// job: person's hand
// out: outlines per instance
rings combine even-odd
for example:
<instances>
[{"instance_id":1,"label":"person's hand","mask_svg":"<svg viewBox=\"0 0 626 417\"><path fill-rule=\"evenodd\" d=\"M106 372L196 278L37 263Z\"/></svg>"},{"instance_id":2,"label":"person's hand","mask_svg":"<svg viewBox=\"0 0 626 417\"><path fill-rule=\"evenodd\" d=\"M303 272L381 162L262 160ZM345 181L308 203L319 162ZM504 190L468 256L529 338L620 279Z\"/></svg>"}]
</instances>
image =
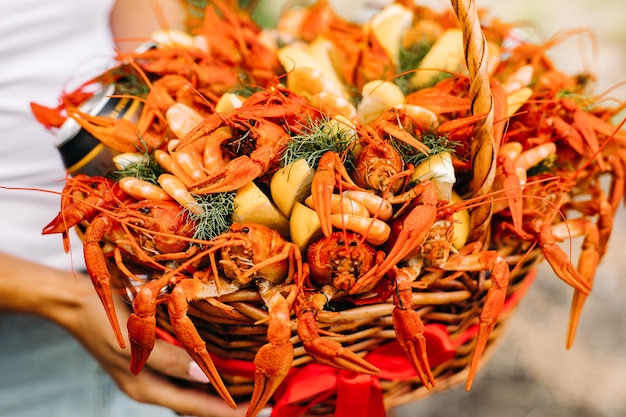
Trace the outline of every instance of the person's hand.
<instances>
[{"instance_id":1,"label":"person's hand","mask_svg":"<svg viewBox=\"0 0 626 417\"><path fill-rule=\"evenodd\" d=\"M146 365L139 375L133 375L129 370L130 356L129 342L126 338L126 349L120 349L100 301L88 278L82 276L75 285L82 287L81 308L76 309L76 315L68 329L85 347L124 392L137 401L159 405L169 408L180 414L200 417L223 416L244 416L248 404L238 404L238 409L232 409L219 397L202 390L178 385L171 378L207 383L208 379L191 359L184 349L158 339ZM128 307L120 301L116 307L120 324L124 330L129 313Z\"/></svg>"},{"instance_id":2,"label":"person's hand","mask_svg":"<svg viewBox=\"0 0 626 417\"><path fill-rule=\"evenodd\" d=\"M0 312L16 313L37 315L54 322L66 329L85 347L124 392L137 401L167 407L179 414L201 417L244 416L248 404L240 404L236 410L230 408L221 397L211 395L205 390L187 387L177 382L186 380L207 383L207 379L183 349L158 339L146 365L138 376L130 372L130 350L128 341L124 350L119 347L103 307L89 278L84 275L75 276L70 272L59 270L0 252ZM120 299L117 308L120 324L124 329L130 311Z\"/></svg>"}]
</instances>

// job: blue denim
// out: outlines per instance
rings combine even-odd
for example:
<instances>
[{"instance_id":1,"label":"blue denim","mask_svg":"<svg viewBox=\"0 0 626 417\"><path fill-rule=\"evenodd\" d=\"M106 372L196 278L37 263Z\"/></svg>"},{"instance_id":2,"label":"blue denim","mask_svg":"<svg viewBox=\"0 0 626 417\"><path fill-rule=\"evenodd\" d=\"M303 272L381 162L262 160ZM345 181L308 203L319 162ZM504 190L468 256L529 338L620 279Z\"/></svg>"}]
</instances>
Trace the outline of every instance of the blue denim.
<instances>
[{"instance_id":1,"label":"blue denim","mask_svg":"<svg viewBox=\"0 0 626 417\"><path fill-rule=\"evenodd\" d=\"M0 315L0 417L167 417L172 417L177 414L166 408L138 403L119 390L113 381L77 341L71 337L65 330L54 324L35 317L12 315Z\"/></svg>"}]
</instances>

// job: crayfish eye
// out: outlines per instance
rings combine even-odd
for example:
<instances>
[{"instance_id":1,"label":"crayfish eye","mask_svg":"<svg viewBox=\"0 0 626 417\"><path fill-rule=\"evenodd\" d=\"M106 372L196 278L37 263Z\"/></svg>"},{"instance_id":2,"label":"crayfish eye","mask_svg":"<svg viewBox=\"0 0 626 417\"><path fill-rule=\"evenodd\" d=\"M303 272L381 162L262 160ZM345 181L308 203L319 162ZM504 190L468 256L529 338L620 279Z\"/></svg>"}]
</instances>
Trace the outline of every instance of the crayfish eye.
<instances>
[{"instance_id":1,"label":"crayfish eye","mask_svg":"<svg viewBox=\"0 0 626 417\"><path fill-rule=\"evenodd\" d=\"M358 246L358 242L354 240L352 240L351 242L350 240L349 246L354 247Z\"/></svg>"},{"instance_id":2,"label":"crayfish eye","mask_svg":"<svg viewBox=\"0 0 626 417\"><path fill-rule=\"evenodd\" d=\"M249 229L248 227L244 227L240 230L244 233L249 233Z\"/></svg>"},{"instance_id":3,"label":"crayfish eye","mask_svg":"<svg viewBox=\"0 0 626 417\"><path fill-rule=\"evenodd\" d=\"M143 214L147 214L146 215L151 213L151 208L147 207L141 207L137 210Z\"/></svg>"}]
</instances>

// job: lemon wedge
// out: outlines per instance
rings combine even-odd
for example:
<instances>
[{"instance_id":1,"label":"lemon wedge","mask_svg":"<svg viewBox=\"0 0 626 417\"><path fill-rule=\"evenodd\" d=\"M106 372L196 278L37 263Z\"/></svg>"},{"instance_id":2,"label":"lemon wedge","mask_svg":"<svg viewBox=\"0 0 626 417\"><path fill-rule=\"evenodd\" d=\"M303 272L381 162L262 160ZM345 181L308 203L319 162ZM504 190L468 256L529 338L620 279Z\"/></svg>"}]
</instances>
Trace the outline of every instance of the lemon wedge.
<instances>
[{"instance_id":1,"label":"lemon wedge","mask_svg":"<svg viewBox=\"0 0 626 417\"><path fill-rule=\"evenodd\" d=\"M336 90L341 92L341 96L344 96L344 89L343 84L334 68L329 55L332 45L327 41L322 38L318 38L313 42L307 45L295 44L291 44L280 48L277 52L277 56L281 64L288 74L296 68L307 68L319 71L329 84L333 85L332 91Z\"/></svg>"},{"instance_id":2,"label":"lemon wedge","mask_svg":"<svg viewBox=\"0 0 626 417\"><path fill-rule=\"evenodd\" d=\"M143 153L133 152L126 152L114 156L113 161L116 169L121 171L134 166L146 164L146 157Z\"/></svg>"},{"instance_id":3,"label":"lemon wedge","mask_svg":"<svg viewBox=\"0 0 626 417\"><path fill-rule=\"evenodd\" d=\"M463 41L463 35L461 29L453 28L445 31L433 45L420 63L419 68L410 80L411 86L415 88L422 88L427 87L433 84L443 75L447 75L447 71L459 73L467 72L464 58Z\"/></svg>"},{"instance_id":4,"label":"lemon wedge","mask_svg":"<svg viewBox=\"0 0 626 417\"><path fill-rule=\"evenodd\" d=\"M250 182L245 186L239 189L235 195L234 202L233 221L249 222L262 224L278 231L285 238L289 238L289 221L273 203L270 199L254 182Z\"/></svg>"},{"instance_id":5,"label":"lemon wedge","mask_svg":"<svg viewBox=\"0 0 626 417\"><path fill-rule=\"evenodd\" d=\"M290 219L290 227L291 241L300 247L300 249L304 251L311 242L317 240L323 236L320 225L319 218L316 212L299 202L295 202Z\"/></svg>"},{"instance_id":6,"label":"lemon wedge","mask_svg":"<svg viewBox=\"0 0 626 417\"><path fill-rule=\"evenodd\" d=\"M162 29L154 31L151 35L151 40L153 41L161 46L174 47L183 47L190 48L194 46L194 40L193 36L185 32L179 30L169 29Z\"/></svg>"},{"instance_id":7,"label":"lemon wedge","mask_svg":"<svg viewBox=\"0 0 626 417\"><path fill-rule=\"evenodd\" d=\"M397 67L399 59L399 51L403 32L409 27L413 20L413 12L407 8L399 4L393 3L382 9L379 13L375 14L369 22L368 26L394 63Z\"/></svg>"},{"instance_id":8,"label":"lemon wedge","mask_svg":"<svg viewBox=\"0 0 626 417\"><path fill-rule=\"evenodd\" d=\"M453 214L454 226L453 240L452 243L456 249L460 249L465 246L469 234L470 224L470 215L468 209L464 209L456 212ZM461 201L461 197L457 193L453 191L451 198L451 203L455 203Z\"/></svg>"},{"instance_id":9,"label":"lemon wedge","mask_svg":"<svg viewBox=\"0 0 626 417\"><path fill-rule=\"evenodd\" d=\"M305 197L309 195L315 170L311 168L305 159L299 159L280 169L274 174L270 182L270 186L271 196L274 203L284 216L288 217L290 216L295 203L303 201Z\"/></svg>"},{"instance_id":10,"label":"lemon wedge","mask_svg":"<svg viewBox=\"0 0 626 417\"><path fill-rule=\"evenodd\" d=\"M512 117L531 97L533 93L532 89L528 87L525 87L511 93L507 97L507 113L509 117Z\"/></svg>"},{"instance_id":11,"label":"lemon wedge","mask_svg":"<svg viewBox=\"0 0 626 417\"><path fill-rule=\"evenodd\" d=\"M430 180L434 183L438 190L438 197L440 200L451 201L452 188L456 180L453 163L449 152L442 152L431 156L416 166L410 180L417 182Z\"/></svg>"},{"instance_id":12,"label":"lemon wedge","mask_svg":"<svg viewBox=\"0 0 626 417\"><path fill-rule=\"evenodd\" d=\"M233 93L224 93L220 98L216 104L215 109L216 113L221 113L231 111L241 107L243 102L241 97Z\"/></svg>"},{"instance_id":13,"label":"lemon wedge","mask_svg":"<svg viewBox=\"0 0 626 417\"><path fill-rule=\"evenodd\" d=\"M400 87L390 81L378 80L374 80L365 84L362 89L362 99L357 108L357 114L362 124L367 124L372 122L389 108L405 104L406 98Z\"/></svg>"}]
</instances>

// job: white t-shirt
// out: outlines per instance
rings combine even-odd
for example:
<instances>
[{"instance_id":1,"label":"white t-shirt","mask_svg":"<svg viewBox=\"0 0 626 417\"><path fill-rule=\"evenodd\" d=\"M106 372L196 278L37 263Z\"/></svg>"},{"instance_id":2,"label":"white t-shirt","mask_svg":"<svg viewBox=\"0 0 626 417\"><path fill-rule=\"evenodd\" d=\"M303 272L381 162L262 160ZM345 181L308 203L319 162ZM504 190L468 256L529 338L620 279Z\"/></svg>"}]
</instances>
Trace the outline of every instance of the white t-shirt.
<instances>
[{"instance_id":1,"label":"white t-shirt","mask_svg":"<svg viewBox=\"0 0 626 417\"><path fill-rule=\"evenodd\" d=\"M10 187L29 187L62 190L65 173L60 156L54 144L55 136L38 123L31 114L30 105L32 101L48 106L55 106L62 91L70 91L87 79L102 72L113 63L114 48L109 27L109 17L113 0L86 1L82 0L21 0L0 2L0 173L0 185ZM64 253L60 235L41 236L41 230L59 211L60 195L31 191L12 191L0 189L0 251L5 252L53 266L66 269L70 268L70 257ZM80 268L82 264L82 252L79 242L75 240L73 254L74 266Z\"/></svg>"}]
</instances>

